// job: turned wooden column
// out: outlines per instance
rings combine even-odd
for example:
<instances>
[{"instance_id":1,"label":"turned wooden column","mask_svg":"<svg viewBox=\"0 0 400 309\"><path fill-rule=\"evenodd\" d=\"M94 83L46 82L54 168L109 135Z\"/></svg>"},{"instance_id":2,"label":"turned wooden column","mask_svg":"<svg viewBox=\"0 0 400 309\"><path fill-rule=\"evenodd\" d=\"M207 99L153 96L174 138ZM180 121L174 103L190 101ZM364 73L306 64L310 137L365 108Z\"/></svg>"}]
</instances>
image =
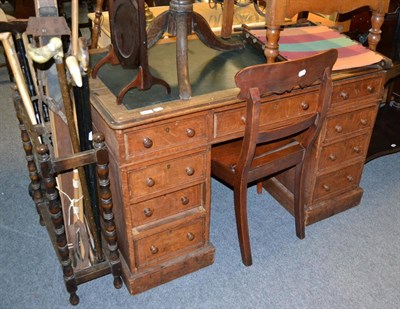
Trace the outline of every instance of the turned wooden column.
<instances>
[{"instance_id":1,"label":"turned wooden column","mask_svg":"<svg viewBox=\"0 0 400 309\"><path fill-rule=\"evenodd\" d=\"M170 0L170 11L173 19L176 32L176 52L177 74L180 98L187 101L191 96L191 89L189 77L188 56L188 42L187 37L192 31L192 22L193 5L191 0Z\"/></svg>"},{"instance_id":2,"label":"turned wooden column","mask_svg":"<svg viewBox=\"0 0 400 309\"><path fill-rule=\"evenodd\" d=\"M374 51L376 50L377 45L381 39L381 27L384 21L385 13L381 13L374 11L372 12L371 23L371 29L368 31L370 32L368 36L368 48Z\"/></svg>"},{"instance_id":3,"label":"turned wooden column","mask_svg":"<svg viewBox=\"0 0 400 309\"><path fill-rule=\"evenodd\" d=\"M104 236L108 245L109 255L109 262L111 266L111 271L115 281L113 283L115 288L122 288L122 282L121 275L122 271L118 248L116 229L113 212L113 207L112 194L110 189L109 170L109 161L108 152L105 145L105 136L101 133L95 133L93 136L93 147L96 152L96 168L98 177L99 191L100 205L102 209Z\"/></svg>"},{"instance_id":4,"label":"turned wooden column","mask_svg":"<svg viewBox=\"0 0 400 309\"><path fill-rule=\"evenodd\" d=\"M76 293L77 289L77 284L71 261L69 254L68 244L66 236L62 210L54 173L52 167L49 152L47 145L41 145L36 148L42 179L42 185L44 186L46 197L48 201L48 209L53 226L53 230L55 237L55 241L57 252L59 256L62 267L63 275L67 291L70 293L70 302L73 306L79 303L79 298Z\"/></svg>"},{"instance_id":5,"label":"turned wooden column","mask_svg":"<svg viewBox=\"0 0 400 309\"><path fill-rule=\"evenodd\" d=\"M40 179L35 161L32 142L29 135L24 123L25 119L23 112L21 109L22 102L21 98L18 96L14 98L15 109L17 117L19 122L19 126L23 148L25 152L25 157L27 161L27 167L29 175L30 180L29 189L29 193L33 200L35 204L36 209L39 216L39 221L40 225L45 226L44 221L39 210L39 206L43 203L43 195L41 189Z\"/></svg>"},{"instance_id":6,"label":"turned wooden column","mask_svg":"<svg viewBox=\"0 0 400 309\"><path fill-rule=\"evenodd\" d=\"M265 47L264 54L267 60L267 63L273 63L278 56L279 54L279 43L278 43L280 35L280 26L271 26L266 29L266 38L267 38Z\"/></svg>"},{"instance_id":7,"label":"turned wooden column","mask_svg":"<svg viewBox=\"0 0 400 309\"><path fill-rule=\"evenodd\" d=\"M101 31L101 21L103 9L104 0L97 0L96 3L95 13L95 17L93 21L91 36L91 44L90 48L93 49L97 48L98 43L98 39Z\"/></svg>"}]
</instances>

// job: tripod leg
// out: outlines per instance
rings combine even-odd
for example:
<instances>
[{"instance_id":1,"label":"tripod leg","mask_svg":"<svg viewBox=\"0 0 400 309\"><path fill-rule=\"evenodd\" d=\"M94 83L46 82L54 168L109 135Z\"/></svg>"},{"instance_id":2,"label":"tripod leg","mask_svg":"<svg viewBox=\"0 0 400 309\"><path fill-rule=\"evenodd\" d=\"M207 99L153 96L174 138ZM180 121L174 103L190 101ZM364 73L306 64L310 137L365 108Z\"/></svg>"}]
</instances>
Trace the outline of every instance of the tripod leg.
<instances>
[{"instance_id":1,"label":"tripod leg","mask_svg":"<svg viewBox=\"0 0 400 309\"><path fill-rule=\"evenodd\" d=\"M204 44L208 47L221 51L228 51L233 50L240 49L244 48L244 44L240 42L230 43L224 41L218 38L212 31L204 17L194 11L192 14L193 18L193 29L194 31L202 42Z\"/></svg>"}]
</instances>

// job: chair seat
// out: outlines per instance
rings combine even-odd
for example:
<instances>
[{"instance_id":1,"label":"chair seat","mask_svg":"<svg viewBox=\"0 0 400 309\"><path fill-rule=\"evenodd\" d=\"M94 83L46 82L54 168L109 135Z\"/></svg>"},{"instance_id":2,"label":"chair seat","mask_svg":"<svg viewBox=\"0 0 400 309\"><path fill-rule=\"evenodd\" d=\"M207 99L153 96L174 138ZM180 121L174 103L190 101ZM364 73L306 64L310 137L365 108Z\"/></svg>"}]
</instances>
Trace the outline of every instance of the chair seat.
<instances>
[{"instance_id":1,"label":"chair seat","mask_svg":"<svg viewBox=\"0 0 400 309\"><path fill-rule=\"evenodd\" d=\"M260 145L256 147L255 156L250 168L248 176L249 177L248 181L251 182L258 179L266 174L273 174L282 170L282 166L289 168L297 164L302 161L305 151L305 149L293 138L290 138ZM227 183L233 186L233 178L236 166L240 153L242 145L242 140L238 140L236 141L216 146L213 148L211 160L211 166L212 170L218 170L218 177Z\"/></svg>"},{"instance_id":2,"label":"chair seat","mask_svg":"<svg viewBox=\"0 0 400 309\"><path fill-rule=\"evenodd\" d=\"M319 53L324 50L328 50L334 47L338 52L338 58L334 65L333 71L367 66L378 63L385 59L383 56L370 50L358 42L351 39L345 35L325 26L306 26L302 27L285 28L280 34L279 47L279 54L287 60L293 60L311 56ZM266 29L250 29L244 31L249 33L248 41L253 45L261 45L264 50L266 42Z\"/></svg>"}]
</instances>

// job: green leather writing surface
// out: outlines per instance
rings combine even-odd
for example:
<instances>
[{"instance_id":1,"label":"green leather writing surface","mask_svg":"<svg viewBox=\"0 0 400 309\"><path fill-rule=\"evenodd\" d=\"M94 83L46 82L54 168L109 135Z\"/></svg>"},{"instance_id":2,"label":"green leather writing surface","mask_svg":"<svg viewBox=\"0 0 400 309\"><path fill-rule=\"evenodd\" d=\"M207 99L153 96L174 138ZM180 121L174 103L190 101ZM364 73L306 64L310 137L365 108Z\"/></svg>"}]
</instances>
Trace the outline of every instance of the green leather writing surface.
<instances>
[{"instance_id":1,"label":"green leather writing surface","mask_svg":"<svg viewBox=\"0 0 400 309\"><path fill-rule=\"evenodd\" d=\"M259 63L265 63L265 57L252 47L247 45L243 50L224 52L217 51L207 47L198 40L189 40L189 63L190 81L192 88L192 96L200 95L205 93L234 88L234 75L241 69L247 66ZM150 69L153 75L166 81L171 86L171 95L167 94L164 87L155 84L150 90L139 91L138 89L132 89L125 95L123 103L128 109L150 106L159 103L178 99L179 95L177 81L175 44L173 43L155 45L148 52ZM124 69L119 65L113 66L109 64L105 64L100 69L98 73L99 77L114 94L117 96L121 89L135 78L137 73L137 69ZM102 58L104 54L100 55L93 55L90 61L94 64Z\"/></svg>"}]
</instances>

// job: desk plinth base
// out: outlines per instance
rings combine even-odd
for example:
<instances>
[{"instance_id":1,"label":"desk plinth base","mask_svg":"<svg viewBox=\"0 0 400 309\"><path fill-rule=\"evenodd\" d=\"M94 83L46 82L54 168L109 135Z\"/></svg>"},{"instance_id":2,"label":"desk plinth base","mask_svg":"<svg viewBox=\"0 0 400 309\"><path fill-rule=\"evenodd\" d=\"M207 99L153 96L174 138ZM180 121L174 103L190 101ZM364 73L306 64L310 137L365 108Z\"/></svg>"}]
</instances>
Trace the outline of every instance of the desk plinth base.
<instances>
[{"instance_id":1,"label":"desk plinth base","mask_svg":"<svg viewBox=\"0 0 400 309\"><path fill-rule=\"evenodd\" d=\"M129 268L122 256L121 255L122 267L122 276L130 294L135 295L190 273L210 265L214 263L215 248L211 243L188 254L158 265L152 268L146 269L142 271L134 273L130 272Z\"/></svg>"},{"instance_id":2,"label":"desk plinth base","mask_svg":"<svg viewBox=\"0 0 400 309\"><path fill-rule=\"evenodd\" d=\"M330 217L336 214L359 205L364 191L359 187L352 190L336 196L331 199L325 200L312 205L305 205L305 224L310 225L314 223ZM280 181L275 178L271 178L263 183L263 186L269 194L270 194L286 209L292 214L294 213L293 208L293 195Z\"/></svg>"}]
</instances>

